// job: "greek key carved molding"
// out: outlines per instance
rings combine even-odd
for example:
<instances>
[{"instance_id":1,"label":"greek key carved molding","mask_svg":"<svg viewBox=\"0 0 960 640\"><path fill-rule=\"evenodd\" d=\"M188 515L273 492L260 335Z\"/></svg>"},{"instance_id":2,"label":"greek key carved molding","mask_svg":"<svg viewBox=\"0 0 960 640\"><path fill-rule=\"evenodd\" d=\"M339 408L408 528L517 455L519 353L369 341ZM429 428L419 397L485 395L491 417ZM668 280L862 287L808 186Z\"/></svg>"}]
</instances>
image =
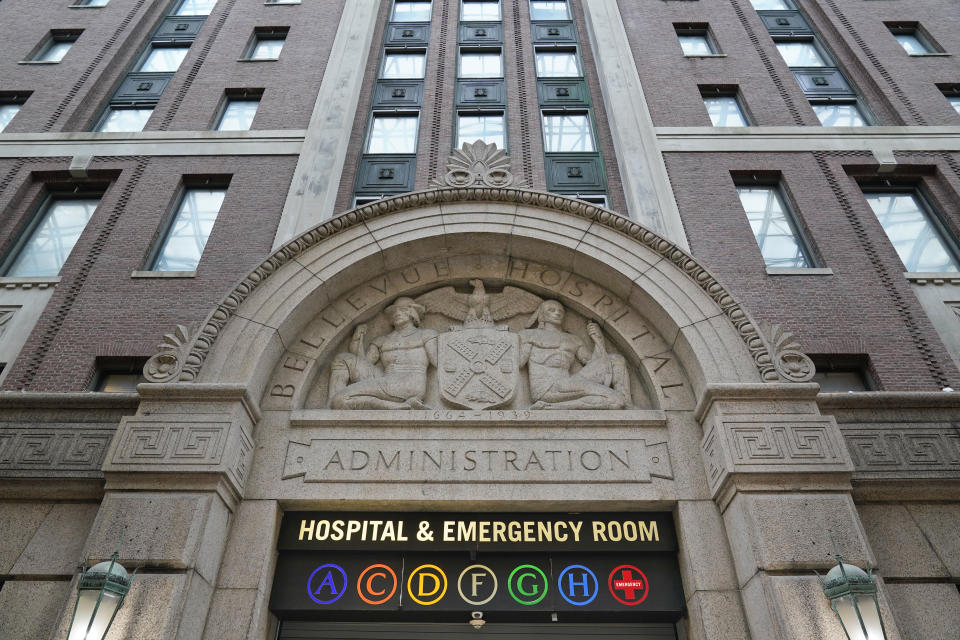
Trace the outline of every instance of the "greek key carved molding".
<instances>
[{"instance_id":1,"label":"greek key carved molding","mask_svg":"<svg viewBox=\"0 0 960 640\"><path fill-rule=\"evenodd\" d=\"M391 213L453 202L505 202L553 209L583 218L626 235L647 247L674 264L715 301L749 350L762 380L767 382L792 381L796 379L790 371L790 362L786 367L775 359L767 340L737 301L712 275L691 256L664 238L618 214L583 201L559 195L516 188L445 188L410 193L382 199L344 213L306 232L279 249L257 267L226 296L207 317L188 348L180 352L178 343L165 350L167 357L162 364L163 380L196 381L206 358L224 328L247 297L278 269L318 244L346 230Z\"/></svg>"},{"instance_id":2,"label":"greek key carved molding","mask_svg":"<svg viewBox=\"0 0 960 640\"><path fill-rule=\"evenodd\" d=\"M245 429L234 422L198 419L194 421L182 416L138 416L123 419L116 444L105 468L108 471L184 471L219 472L227 474L238 488L242 487L249 473L253 444Z\"/></svg>"},{"instance_id":3,"label":"greek key carved molding","mask_svg":"<svg viewBox=\"0 0 960 640\"><path fill-rule=\"evenodd\" d=\"M0 475L5 471L53 471L88 472L92 475L100 475L100 469L114 433L114 428L30 427L0 427Z\"/></svg>"},{"instance_id":4,"label":"greek key carved molding","mask_svg":"<svg viewBox=\"0 0 960 640\"><path fill-rule=\"evenodd\" d=\"M709 428L701 443L701 449L708 480L715 493L731 473L809 472L848 472L852 470L847 453L840 439L838 429L832 417L816 415L773 415L733 416L720 419Z\"/></svg>"},{"instance_id":5,"label":"greek key carved molding","mask_svg":"<svg viewBox=\"0 0 960 640\"><path fill-rule=\"evenodd\" d=\"M947 424L933 424L850 426L843 426L842 431L857 473L884 472L933 473L938 476L946 475L955 476L960 473L960 430Z\"/></svg>"}]
</instances>

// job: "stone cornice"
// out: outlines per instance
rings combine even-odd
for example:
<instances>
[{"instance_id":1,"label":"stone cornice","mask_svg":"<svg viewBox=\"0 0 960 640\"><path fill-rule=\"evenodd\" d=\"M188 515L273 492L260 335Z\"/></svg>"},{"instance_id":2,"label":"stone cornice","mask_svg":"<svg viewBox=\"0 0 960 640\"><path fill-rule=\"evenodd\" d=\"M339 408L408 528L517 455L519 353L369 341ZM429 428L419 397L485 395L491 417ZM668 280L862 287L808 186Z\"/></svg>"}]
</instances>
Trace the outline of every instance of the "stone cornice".
<instances>
[{"instance_id":1,"label":"stone cornice","mask_svg":"<svg viewBox=\"0 0 960 640\"><path fill-rule=\"evenodd\" d=\"M826 151L878 151L882 152L939 151L960 151L960 126L906 126L901 127L831 128L795 127L659 127L655 129L660 150L666 152L730 151L745 152Z\"/></svg>"},{"instance_id":2,"label":"stone cornice","mask_svg":"<svg viewBox=\"0 0 960 640\"><path fill-rule=\"evenodd\" d=\"M89 132L0 134L0 157L27 158L31 157L170 156L274 155L297 155L301 152L306 130L270 130L229 132L203 131L116 133L93 133Z\"/></svg>"},{"instance_id":3,"label":"stone cornice","mask_svg":"<svg viewBox=\"0 0 960 640\"><path fill-rule=\"evenodd\" d=\"M136 409L140 399L137 393L76 392L64 393L37 393L5 392L0 394L0 411L10 409Z\"/></svg>"},{"instance_id":4,"label":"stone cornice","mask_svg":"<svg viewBox=\"0 0 960 640\"><path fill-rule=\"evenodd\" d=\"M147 363L146 372L162 371L162 375L147 375L152 382L192 382L197 379L208 354L227 324L250 294L282 267L316 245L348 229L363 225L368 220L409 210L456 202L506 202L520 205L545 208L586 219L622 234L645 246L676 266L694 283L710 296L741 338L755 363L761 379L766 382L805 382L812 373L812 365L800 375L793 375L790 370L797 357L806 358L789 344L780 344L775 336L772 348L768 337L763 336L747 313L727 290L694 258L671 242L625 217L583 201L561 195L515 188L449 188L414 192L383 199L346 212L317 226L281 247L258 266L227 295L207 317L196 334L182 337L182 349L167 346Z\"/></svg>"},{"instance_id":5,"label":"stone cornice","mask_svg":"<svg viewBox=\"0 0 960 640\"><path fill-rule=\"evenodd\" d=\"M829 393L820 393L817 397L817 402L821 410L854 409L872 410L886 408L902 410L907 408L930 409L939 409L944 408L953 409L960 408L960 392L925 391L911 392L873 392Z\"/></svg>"}]
</instances>

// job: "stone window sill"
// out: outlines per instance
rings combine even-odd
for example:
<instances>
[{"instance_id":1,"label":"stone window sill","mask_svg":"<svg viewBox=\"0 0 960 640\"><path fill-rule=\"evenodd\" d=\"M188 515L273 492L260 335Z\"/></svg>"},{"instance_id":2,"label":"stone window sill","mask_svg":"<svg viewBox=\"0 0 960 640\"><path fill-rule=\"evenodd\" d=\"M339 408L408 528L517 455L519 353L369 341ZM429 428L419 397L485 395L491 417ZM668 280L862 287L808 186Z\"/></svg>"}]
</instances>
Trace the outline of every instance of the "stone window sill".
<instances>
[{"instance_id":1,"label":"stone window sill","mask_svg":"<svg viewBox=\"0 0 960 640\"><path fill-rule=\"evenodd\" d=\"M33 288L40 289L45 289L55 287L62 279L58 276L56 277L0 277L0 289L29 289Z\"/></svg>"},{"instance_id":2,"label":"stone window sill","mask_svg":"<svg viewBox=\"0 0 960 640\"><path fill-rule=\"evenodd\" d=\"M192 278L196 277L196 271L133 271L131 274L131 278L161 278Z\"/></svg>"},{"instance_id":3,"label":"stone window sill","mask_svg":"<svg viewBox=\"0 0 960 640\"><path fill-rule=\"evenodd\" d=\"M301 4L301 0L282 0L275 2L263 2L267 6L290 5L297 5Z\"/></svg>"},{"instance_id":4,"label":"stone window sill","mask_svg":"<svg viewBox=\"0 0 960 640\"><path fill-rule=\"evenodd\" d=\"M767 268L765 272L769 275L782 276L818 276L835 275L831 268Z\"/></svg>"},{"instance_id":5,"label":"stone window sill","mask_svg":"<svg viewBox=\"0 0 960 640\"><path fill-rule=\"evenodd\" d=\"M55 65L60 63L60 61L52 61L30 60L24 60L16 62L17 64L24 65Z\"/></svg>"},{"instance_id":6,"label":"stone window sill","mask_svg":"<svg viewBox=\"0 0 960 640\"><path fill-rule=\"evenodd\" d=\"M280 58L240 58L236 61L241 62L250 63L269 62L278 61Z\"/></svg>"},{"instance_id":7,"label":"stone window sill","mask_svg":"<svg viewBox=\"0 0 960 640\"><path fill-rule=\"evenodd\" d=\"M728 54L717 53L715 54L706 54L688 55L684 55L685 58L726 58Z\"/></svg>"},{"instance_id":8,"label":"stone window sill","mask_svg":"<svg viewBox=\"0 0 960 640\"><path fill-rule=\"evenodd\" d=\"M914 57L950 57L952 54L944 52L927 52L929 53L909 54L907 56Z\"/></svg>"},{"instance_id":9,"label":"stone window sill","mask_svg":"<svg viewBox=\"0 0 960 640\"><path fill-rule=\"evenodd\" d=\"M908 281L919 284L935 284L939 285L946 284L960 284L960 272L907 272L903 275Z\"/></svg>"}]
</instances>

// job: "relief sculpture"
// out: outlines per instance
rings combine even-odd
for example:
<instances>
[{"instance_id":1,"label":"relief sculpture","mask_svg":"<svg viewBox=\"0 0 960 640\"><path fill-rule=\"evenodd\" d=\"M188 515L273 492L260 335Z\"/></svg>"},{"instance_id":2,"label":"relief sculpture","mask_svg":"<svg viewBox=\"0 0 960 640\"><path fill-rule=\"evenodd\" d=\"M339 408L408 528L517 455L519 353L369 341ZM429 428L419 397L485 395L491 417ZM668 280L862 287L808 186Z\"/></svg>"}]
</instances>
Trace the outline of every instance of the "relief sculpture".
<instances>
[{"instance_id":1,"label":"relief sculpture","mask_svg":"<svg viewBox=\"0 0 960 640\"><path fill-rule=\"evenodd\" d=\"M530 399L518 403L535 410L560 409L624 409L631 405L630 382L625 358L609 351L599 324L588 322L585 329L588 340L564 329L566 310L559 301L543 299L522 289L507 286L499 293L488 293L481 279L471 280L472 293L460 293L451 286L438 288L414 298L399 297L383 311L393 330L366 343L367 324L357 325L346 352L336 355L329 368L328 406L333 409L426 409L428 389L435 382L435 394L444 406L480 410L517 406L520 387ZM421 326L426 313L442 316L458 322L440 331ZM515 332L506 321L516 318L515 325Z\"/></svg>"}]
</instances>

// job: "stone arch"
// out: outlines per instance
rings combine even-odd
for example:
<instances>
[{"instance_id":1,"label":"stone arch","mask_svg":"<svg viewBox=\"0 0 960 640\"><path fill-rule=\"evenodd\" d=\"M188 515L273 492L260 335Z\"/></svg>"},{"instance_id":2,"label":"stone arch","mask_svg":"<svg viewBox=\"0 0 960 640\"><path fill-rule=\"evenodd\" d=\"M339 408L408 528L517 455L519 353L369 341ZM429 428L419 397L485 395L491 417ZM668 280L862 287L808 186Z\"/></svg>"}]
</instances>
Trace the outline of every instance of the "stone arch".
<instances>
[{"instance_id":1,"label":"stone arch","mask_svg":"<svg viewBox=\"0 0 960 640\"><path fill-rule=\"evenodd\" d=\"M506 269L501 277L504 283L515 279L517 262L544 264L604 285L618 301L642 308L653 329L672 346L698 393L709 384L802 381L812 377L812 364L783 333L771 343L728 291L694 258L660 236L615 213L572 198L514 188L444 188L392 197L354 209L303 234L272 254L225 296L195 333L182 328L170 335L146 367L148 379L157 382L233 383L243 385L254 399L262 394L275 363L300 337L310 322L357 285L385 273L415 266L425 256L449 259L481 254L502 258ZM605 303L591 312L610 325L619 306ZM406 291L416 290L418 282L410 282ZM402 287L388 295L404 295Z\"/></svg>"}]
</instances>

